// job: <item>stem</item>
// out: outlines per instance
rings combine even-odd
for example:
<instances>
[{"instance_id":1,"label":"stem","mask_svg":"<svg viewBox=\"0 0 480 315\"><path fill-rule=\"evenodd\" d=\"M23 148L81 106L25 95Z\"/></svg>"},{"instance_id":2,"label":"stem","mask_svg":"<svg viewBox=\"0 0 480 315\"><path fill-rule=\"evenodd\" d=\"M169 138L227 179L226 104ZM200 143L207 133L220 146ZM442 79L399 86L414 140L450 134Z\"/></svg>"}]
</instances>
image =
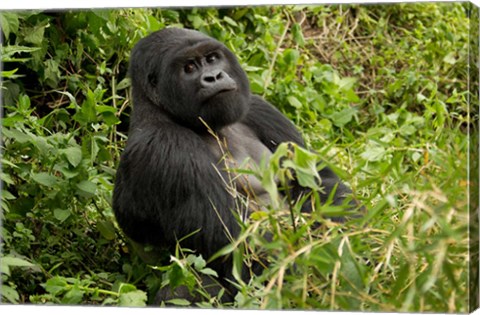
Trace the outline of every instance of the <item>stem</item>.
<instances>
[{"instance_id":1,"label":"stem","mask_svg":"<svg viewBox=\"0 0 480 315\"><path fill-rule=\"evenodd\" d=\"M279 40L273 56L272 61L270 64L266 78L264 89L263 97L265 97L266 92L267 88L270 84L274 65L275 65L278 54L282 44L289 29L291 23L288 14L286 14L288 21L284 31Z\"/></svg>"},{"instance_id":2,"label":"stem","mask_svg":"<svg viewBox=\"0 0 480 315\"><path fill-rule=\"evenodd\" d=\"M290 189L289 188L287 184L286 184L284 188L285 188L285 191L288 203L290 215L291 217L294 234L295 233L297 232L296 227L295 218L293 208L293 202Z\"/></svg>"}]
</instances>

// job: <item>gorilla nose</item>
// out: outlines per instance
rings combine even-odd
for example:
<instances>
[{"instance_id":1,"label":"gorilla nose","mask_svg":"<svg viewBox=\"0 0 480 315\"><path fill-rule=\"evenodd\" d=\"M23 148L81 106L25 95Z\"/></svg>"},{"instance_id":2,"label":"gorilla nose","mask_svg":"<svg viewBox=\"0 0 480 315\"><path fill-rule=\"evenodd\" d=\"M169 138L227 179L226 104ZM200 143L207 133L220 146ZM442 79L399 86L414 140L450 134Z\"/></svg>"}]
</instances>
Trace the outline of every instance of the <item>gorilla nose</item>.
<instances>
[{"instance_id":1,"label":"gorilla nose","mask_svg":"<svg viewBox=\"0 0 480 315\"><path fill-rule=\"evenodd\" d=\"M223 71L219 70L215 71L211 71L203 74L201 78L201 82L204 87L211 86L211 85L223 80L225 78L225 74Z\"/></svg>"}]
</instances>

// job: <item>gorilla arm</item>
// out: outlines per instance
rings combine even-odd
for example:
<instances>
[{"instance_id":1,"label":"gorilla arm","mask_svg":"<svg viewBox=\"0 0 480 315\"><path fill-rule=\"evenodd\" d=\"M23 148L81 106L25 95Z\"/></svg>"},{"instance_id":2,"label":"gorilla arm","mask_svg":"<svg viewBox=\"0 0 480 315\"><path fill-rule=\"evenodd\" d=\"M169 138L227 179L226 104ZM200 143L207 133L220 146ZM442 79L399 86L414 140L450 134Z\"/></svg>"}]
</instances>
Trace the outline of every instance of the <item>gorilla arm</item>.
<instances>
[{"instance_id":1,"label":"gorilla arm","mask_svg":"<svg viewBox=\"0 0 480 315\"><path fill-rule=\"evenodd\" d=\"M228 243L228 232L234 237L238 235L238 225L232 212L234 200L226 190L221 176L211 165L215 163L212 153L208 151L200 137L189 129L164 121L154 125L150 123L131 130L129 140L118 169L113 204L118 222L128 236L138 243L162 247L170 246L186 235L199 230L181 243L183 247L197 250L206 258Z\"/></svg>"},{"instance_id":2,"label":"gorilla arm","mask_svg":"<svg viewBox=\"0 0 480 315\"><path fill-rule=\"evenodd\" d=\"M252 96L252 103L251 108L244 122L248 126L252 129L259 138L272 152L275 151L279 144L283 142L293 142L300 146L305 147L304 141L296 128L291 121L272 105L261 98L257 96ZM319 171L319 175L322 181L323 191L319 192L322 202L327 201L333 191L332 205L341 205L346 196L351 194L351 191L329 167L325 166ZM293 181L290 185L293 199L297 199L311 191L299 185L297 181ZM302 207L302 212L312 212L312 207L311 203L306 201ZM355 208L358 204L353 201L349 204Z\"/></svg>"},{"instance_id":3,"label":"gorilla arm","mask_svg":"<svg viewBox=\"0 0 480 315\"><path fill-rule=\"evenodd\" d=\"M251 101L251 107L246 118L245 118L244 123L253 130L263 144L273 152L274 152L279 144L283 142L292 142L304 147L304 142L300 134L292 122L273 106L258 96L252 94Z\"/></svg>"}]
</instances>

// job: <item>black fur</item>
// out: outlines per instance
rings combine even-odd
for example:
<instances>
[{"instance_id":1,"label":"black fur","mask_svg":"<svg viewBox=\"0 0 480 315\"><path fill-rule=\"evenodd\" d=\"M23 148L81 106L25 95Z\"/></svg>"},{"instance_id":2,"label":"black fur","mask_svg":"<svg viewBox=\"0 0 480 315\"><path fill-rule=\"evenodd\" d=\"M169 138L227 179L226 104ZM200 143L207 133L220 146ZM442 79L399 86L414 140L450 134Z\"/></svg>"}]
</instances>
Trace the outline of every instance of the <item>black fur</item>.
<instances>
[{"instance_id":1,"label":"black fur","mask_svg":"<svg viewBox=\"0 0 480 315\"><path fill-rule=\"evenodd\" d=\"M180 238L195 231L199 231L183 241L182 246L193 250L207 258L230 242L229 235L236 237L239 232L239 226L232 212L235 206L235 200L224 185L228 176L222 167L215 168L219 159L206 125L232 143L239 143L237 148L228 148L238 152L237 156L253 156L261 148L272 153L281 142L292 142L302 146L304 142L293 124L273 106L258 96L250 94L248 78L233 54L221 43L196 31L171 28L156 32L139 41L131 55L130 73L132 81L134 110L132 114L128 141L118 168L113 199L113 206L117 221L127 236L138 243L152 245L158 248L173 248ZM320 173L327 194L336 187L335 202L341 202L344 194L350 192L330 169L325 168ZM211 264L222 279L231 276L231 263L219 261ZM292 191L296 197L305 190L297 185ZM171 293L163 290L159 299L171 298ZM180 289L176 294L194 301L186 294ZM235 130L245 130L244 134L235 135Z\"/></svg>"}]
</instances>

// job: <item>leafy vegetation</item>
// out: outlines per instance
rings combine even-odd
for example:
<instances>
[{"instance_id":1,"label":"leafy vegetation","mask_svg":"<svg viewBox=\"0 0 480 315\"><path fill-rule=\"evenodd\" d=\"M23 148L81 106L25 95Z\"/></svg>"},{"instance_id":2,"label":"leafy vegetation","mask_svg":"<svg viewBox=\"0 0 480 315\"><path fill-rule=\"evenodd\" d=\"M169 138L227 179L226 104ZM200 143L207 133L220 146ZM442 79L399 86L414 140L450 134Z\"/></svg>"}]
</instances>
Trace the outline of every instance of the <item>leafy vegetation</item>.
<instances>
[{"instance_id":1,"label":"leafy vegetation","mask_svg":"<svg viewBox=\"0 0 480 315\"><path fill-rule=\"evenodd\" d=\"M478 234L478 221L469 225L469 209L477 209L478 194L469 195L471 187L478 187L478 160L469 158L475 148L478 117L471 104L478 103L478 59L469 60L469 51L478 46L478 29L468 27L470 14L478 19L478 10L467 3L425 3L417 4L305 6L175 10L143 9L93 10L65 12L0 12L0 24L3 32L2 57L2 183L2 303L133 305L151 303L161 284L180 285L203 292L198 274L213 274L204 258L187 249L179 249L161 266L151 267L140 261L117 226L110 205L116 166L126 140L131 102L127 72L130 51L136 42L149 33L167 26L193 27L222 41L237 54L250 79L252 91L268 99L297 124L315 155L300 149L277 151L276 158L256 173L272 196L276 196L276 187L271 181L272 176L283 177L295 168L308 186L315 173L311 166L316 161L329 161L368 209L364 217L340 224L324 220L322 214L337 210L318 205L312 218L301 216L293 203L289 206L294 219L275 202L269 211L255 213L244 225L241 237L218 254L233 253L236 274L242 260L251 261L261 253L271 265L249 283L237 282L240 290L232 306L237 308L390 311L468 312L478 301L478 272L470 273L470 264L478 260L478 240L471 243L467 233ZM204 292L205 298L200 307L230 307ZM183 306L189 302L177 299L165 304ZM269 243L261 235L267 230L274 234ZM317 220L322 224L317 230L312 227ZM287 163L278 163L283 155Z\"/></svg>"}]
</instances>

